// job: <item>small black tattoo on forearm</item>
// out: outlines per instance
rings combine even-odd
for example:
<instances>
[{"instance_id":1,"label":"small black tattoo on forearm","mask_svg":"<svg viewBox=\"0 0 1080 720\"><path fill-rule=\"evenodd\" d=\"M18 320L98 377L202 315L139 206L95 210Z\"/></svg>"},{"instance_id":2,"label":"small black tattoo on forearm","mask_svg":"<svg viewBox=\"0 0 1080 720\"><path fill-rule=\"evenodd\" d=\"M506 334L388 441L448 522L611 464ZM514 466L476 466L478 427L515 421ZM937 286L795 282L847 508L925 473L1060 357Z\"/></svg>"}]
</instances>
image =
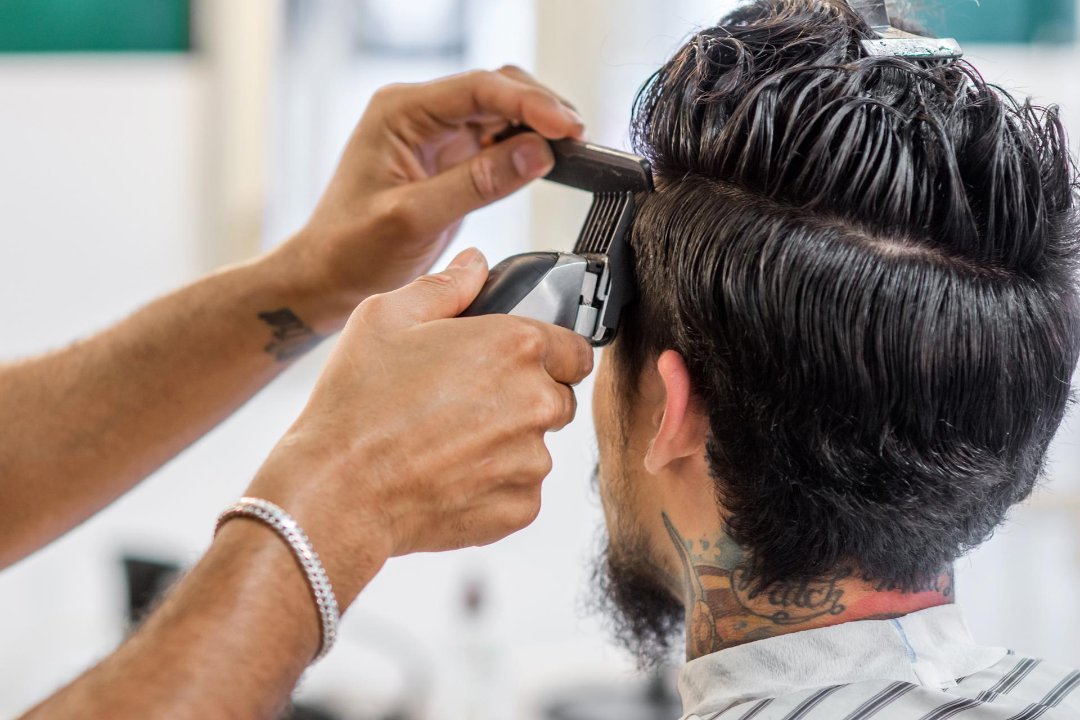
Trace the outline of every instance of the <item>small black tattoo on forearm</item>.
<instances>
[{"instance_id":1,"label":"small black tattoo on forearm","mask_svg":"<svg viewBox=\"0 0 1080 720\"><path fill-rule=\"evenodd\" d=\"M273 329L273 340L265 347L265 351L273 356L280 362L288 362L303 354L316 345L322 339L291 310L287 308L282 308L277 310L259 313L258 317Z\"/></svg>"}]
</instances>

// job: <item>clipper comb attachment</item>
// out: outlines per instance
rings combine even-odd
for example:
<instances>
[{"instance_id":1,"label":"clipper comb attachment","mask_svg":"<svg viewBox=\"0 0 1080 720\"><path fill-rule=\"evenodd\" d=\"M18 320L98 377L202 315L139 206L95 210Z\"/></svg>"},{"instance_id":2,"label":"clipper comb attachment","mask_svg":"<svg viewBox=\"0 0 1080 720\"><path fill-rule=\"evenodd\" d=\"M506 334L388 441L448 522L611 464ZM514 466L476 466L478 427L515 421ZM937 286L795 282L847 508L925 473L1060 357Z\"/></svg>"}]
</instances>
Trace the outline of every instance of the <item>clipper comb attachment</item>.
<instances>
[{"instance_id":1,"label":"clipper comb attachment","mask_svg":"<svg viewBox=\"0 0 1080 720\"><path fill-rule=\"evenodd\" d=\"M557 165L547 179L594 193L593 202L573 250L574 254L585 258L595 270L597 281L595 287L582 287L583 316L596 324L595 344L605 344L613 338L622 309L635 293L627 239L636 211L635 194L654 190L651 168L642 158L603 147L569 141L552 143Z\"/></svg>"},{"instance_id":2,"label":"clipper comb attachment","mask_svg":"<svg viewBox=\"0 0 1080 720\"><path fill-rule=\"evenodd\" d=\"M634 195L639 192L653 191L653 178L648 164L639 157L604 147L567 140L552 142L556 163L547 180L593 193L594 199L573 252L581 255L608 254L614 241L622 239L628 230L635 211Z\"/></svg>"},{"instance_id":3,"label":"clipper comb attachment","mask_svg":"<svg viewBox=\"0 0 1080 720\"><path fill-rule=\"evenodd\" d=\"M634 194L630 192L616 193L596 193L573 252L580 255L607 254L613 239L624 235L633 219L635 207Z\"/></svg>"},{"instance_id":4,"label":"clipper comb attachment","mask_svg":"<svg viewBox=\"0 0 1080 720\"><path fill-rule=\"evenodd\" d=\"M622 309L634 296L634 281L627 238L636 210L635 195L654 190L651 168L644 158L588 143L567 139L551 143L556 165L545 179L594 194L593 201L572 253L548 252L525 253L508 258L491 269L486 285L462 316L507 313L532 318L570 329L585 337L596 347L609 344L616 334ZM500 140L528 129L518 125L495 139Z\"/></svg>"},{"instance_id":5,"label":"clipper comb attachment","mask_svg":"<svg viewBox=\"0 0 1080 720\"><path fill-rule=\"evenodd\" d=\"M926 37L905 32L893 27L888 11L885 0L851 0L851 7L862 16L877 37L873 39L865 39L861 43L864 50L869 56L888 57L898 57L912 59L960 59L963 55L963 51L955 39L947 38L939 39Z\"/></svg>"}]
</instances>

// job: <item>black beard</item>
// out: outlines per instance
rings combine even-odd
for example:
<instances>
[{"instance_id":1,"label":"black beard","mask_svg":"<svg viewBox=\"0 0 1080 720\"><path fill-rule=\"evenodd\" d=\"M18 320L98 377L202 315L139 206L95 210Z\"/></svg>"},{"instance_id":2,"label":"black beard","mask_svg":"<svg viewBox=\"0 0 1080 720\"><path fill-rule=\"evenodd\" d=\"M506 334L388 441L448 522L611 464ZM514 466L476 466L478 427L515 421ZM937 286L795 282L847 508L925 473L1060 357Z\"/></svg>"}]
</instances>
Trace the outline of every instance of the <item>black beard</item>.
<instances>
[{"instance_id":1,"label":"black beard","mask_svg":"<svg viewBox=\"0 0 1080 720\"><path fill-rule=\"evenodd\" d=\"M673 662L673 649L681 648L684 635L685 609L683 604L668 591L650 570L647 545L642 537L628 538L615 548L605 533L601 549L593 565L592 578L593 591L588 604L589 610L601 616L614 640L632 654L641 670L653 669Z\"/></svg>"}]
</instances>

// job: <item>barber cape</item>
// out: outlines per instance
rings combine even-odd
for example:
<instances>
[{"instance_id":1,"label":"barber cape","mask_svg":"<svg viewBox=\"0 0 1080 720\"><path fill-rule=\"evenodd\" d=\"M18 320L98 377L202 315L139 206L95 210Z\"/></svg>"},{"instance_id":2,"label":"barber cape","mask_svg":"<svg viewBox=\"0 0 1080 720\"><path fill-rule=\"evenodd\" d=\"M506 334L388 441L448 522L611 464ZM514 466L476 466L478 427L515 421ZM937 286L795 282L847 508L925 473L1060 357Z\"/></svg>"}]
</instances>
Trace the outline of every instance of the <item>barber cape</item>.
<instances>
[{"instance_id":1,"label":"barber cape","mask_svg":"<svg viewBox=\"0 0 1080 720\"><path fill-rule=\"evenodd\" d=\"M961 720L1059 720L1080 718L1080 671L1017 655L1003 648L980 646L974 642L958 608L952 605L923 610L894 620L857 621L824 628L788 634L727 649L688 662L679 675L679 688L686 720L943 720L954 718Z\"/></svg>"}]
</instances>

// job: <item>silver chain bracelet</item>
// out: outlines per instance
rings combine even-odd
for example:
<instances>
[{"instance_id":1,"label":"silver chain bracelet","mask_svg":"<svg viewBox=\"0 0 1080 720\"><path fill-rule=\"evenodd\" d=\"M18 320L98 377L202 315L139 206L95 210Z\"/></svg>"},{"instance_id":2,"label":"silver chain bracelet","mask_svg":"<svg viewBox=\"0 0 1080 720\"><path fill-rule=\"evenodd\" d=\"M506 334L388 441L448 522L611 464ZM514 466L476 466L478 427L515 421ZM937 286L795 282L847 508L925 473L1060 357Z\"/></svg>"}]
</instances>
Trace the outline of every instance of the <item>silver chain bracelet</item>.
<instances>
[{"instance_id":1,"label":"silver chain bracelet","mask_svg":"<svg viewBox=\"0 0 1080 720\"><path fill-rule=\"evenodd\" d=\"M215 529L215 537L226 522L237 517L247 517L259 520L266 524L286 541L304 572L317 605L322 633L321 647L313 662L317 662L327 654L335 642L340 615L338 604L328 577L318 556L305 533L294 519L284 509L271 502L260 498L244 497L224 511L219 517Z\"/></svg>"}]
</instances>

